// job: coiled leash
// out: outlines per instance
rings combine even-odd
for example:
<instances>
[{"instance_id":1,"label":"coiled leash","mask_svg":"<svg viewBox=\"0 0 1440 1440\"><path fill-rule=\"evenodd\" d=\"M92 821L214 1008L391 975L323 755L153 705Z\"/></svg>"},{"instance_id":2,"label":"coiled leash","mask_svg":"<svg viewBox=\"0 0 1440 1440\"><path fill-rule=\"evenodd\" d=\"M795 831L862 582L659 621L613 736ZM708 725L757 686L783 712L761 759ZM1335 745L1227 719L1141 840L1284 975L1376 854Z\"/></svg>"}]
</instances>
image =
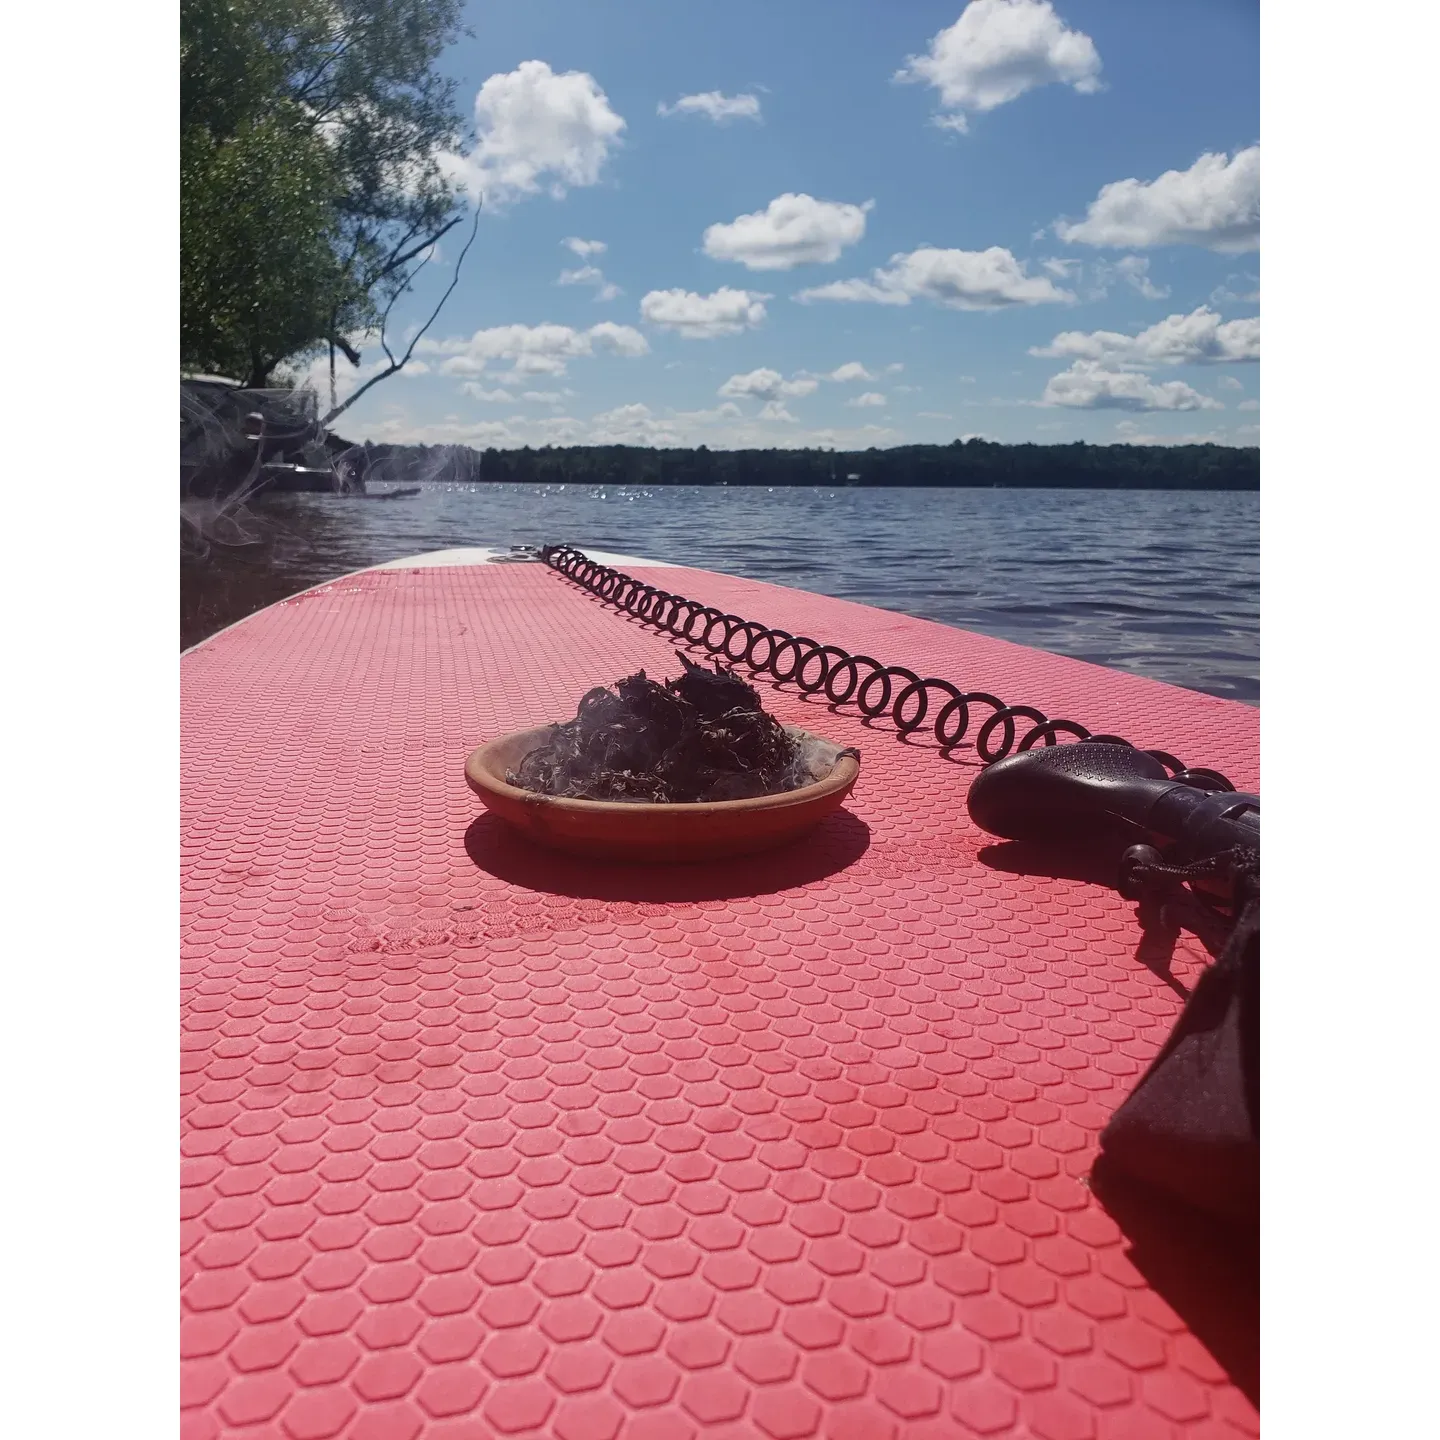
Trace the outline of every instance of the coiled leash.
<instances>
[{"instance_id":1,"label":"coiled leash","mask_svg":"<svg viewBox=\"0 0 1440 1440\"><path fill-rule=\"evenodd\" d=\"M716 657L769 677L781 686L792 682L804 695L823 693L833 706L855 705L867 719L888 718L903 737L921 730L931 713L932 693L942 701L930 727L942 750L949 751L966 739L975 706L991 711L976 730L974 744L978 756L988 763L1042 744L1054 747L1061 735L1130 748L1132 742L1116 735L1096 735L1077 721L1050 718L1032 705L1010 705L988 692L968 691L943 678L918 676L914 671L753 621L664 590L594 561L572 545L543 546L538 553L545 564L603 601L677 639L699 645ZM1218 771L1186 768L1184 762L1160 749L1143 751L1177 778L1218 790L1233 791L1234 785Z\"/></svg>"},{"instance_id":2,"label":"coiled leash","mask_svg":"<svg viewBox=\"0 0 1440 1440\"><path fill-rule=\"evenodd\" d=\"M1096 1178L1104 1167L1242 1226L1259 1222L1259 796L1240 793L1220 771L1189 766L1164 750L1136 748L1131 741L977 691L706 606L594 561L572 545L542 546L542 561L604 602L670 636L806 694L823 693L834 707L853 703L867 719L888 718L903 738L922 729L937 698L931 730L945 753L966 739L975 706L990 710L974 735L974 749L987 766L971 784L966 803L976 825L999 838L1051 845L1069 841L1091 849L1126 844L1116 883L1121 895L1137 901L1145 928L1192 929L1218 958L1197 983L1166 1044L1102 1133Z\"/></svg>"}]
</instances>

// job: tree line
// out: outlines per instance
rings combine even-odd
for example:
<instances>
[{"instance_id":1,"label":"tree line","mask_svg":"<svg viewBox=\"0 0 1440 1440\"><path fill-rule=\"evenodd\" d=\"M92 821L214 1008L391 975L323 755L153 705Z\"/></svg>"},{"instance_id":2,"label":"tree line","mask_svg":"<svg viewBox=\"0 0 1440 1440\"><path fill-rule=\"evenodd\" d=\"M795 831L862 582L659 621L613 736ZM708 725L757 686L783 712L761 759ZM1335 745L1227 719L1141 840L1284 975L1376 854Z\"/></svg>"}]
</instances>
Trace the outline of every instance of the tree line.
<instances>
[{"instance_id":1,"label":"tree line","mask_svg":"<svg viewBox=\"0 0 1440 1440\"><path fill-rule=\"evenodd\" d=\"M661 449L619 445L474 450L459 446L366 446L366 451L382 464L387 478L443 479L495 483L657 486L662 485L1089 488L1197 490L1258 490L1260 450L1210 444L1174 446L1002 443L973 439L942 445L910 445L860 451L797 449L713 451L706 447Z\"/></svg>"}]
</instances>

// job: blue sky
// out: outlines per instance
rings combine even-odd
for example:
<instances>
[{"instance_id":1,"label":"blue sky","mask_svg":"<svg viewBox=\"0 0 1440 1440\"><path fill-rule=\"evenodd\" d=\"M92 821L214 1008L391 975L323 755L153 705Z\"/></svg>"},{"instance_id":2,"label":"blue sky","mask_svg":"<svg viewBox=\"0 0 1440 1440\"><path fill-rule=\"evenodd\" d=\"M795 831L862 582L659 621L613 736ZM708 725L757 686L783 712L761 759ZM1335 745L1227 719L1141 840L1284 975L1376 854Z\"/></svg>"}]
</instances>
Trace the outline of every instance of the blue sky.
<instances>
[{"instance_id":1,"label":"blue sky","mask_svg":"<svg viewBox=\"0 0 1440 1440\"><path fill-rule=\"evenodd\" d=\"M1003 441L1258 441L1258 6L1243 0L985 0L883 4L872 1L525 0L472 6L473 34L444 57L476 130L472 151L451 169L486 204L457 288L404 373L378 384L336 424L347 437L487 445L591 443L880 446L977 434ZM419 323L451 280L463 233L455 231L392 318L392 334Z\"/></svg>"}]
</instances>

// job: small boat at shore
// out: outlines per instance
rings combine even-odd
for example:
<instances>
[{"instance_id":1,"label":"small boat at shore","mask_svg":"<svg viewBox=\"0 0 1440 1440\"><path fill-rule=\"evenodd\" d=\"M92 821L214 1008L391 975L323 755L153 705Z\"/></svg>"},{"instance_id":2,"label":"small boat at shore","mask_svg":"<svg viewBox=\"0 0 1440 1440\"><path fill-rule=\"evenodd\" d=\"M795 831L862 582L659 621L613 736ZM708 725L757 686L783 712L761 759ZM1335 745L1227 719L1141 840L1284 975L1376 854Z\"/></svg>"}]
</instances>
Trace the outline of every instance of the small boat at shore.
<instances>
[{"instance_id":1,"label":"small boat at shore","mask_svg":"<svg viewBox=\"0 0 1440 1440\"><path fill-rule=\"evenodd\" d=\"M412 486L386 491L365 491L354 494L350 498L356 498L378 500L389 500L407 498L419 494L422 487L418 486Z\"/></svg>"},{"instance_id":2,"label":"small boat at shore","mask_svg":"<svg viewBox=\"0 0 1440 1440\"><path fill-rule=\"evenodd\" d=\"M1257 709L848 600L638 557L495 547L420 554L314 586L217 633L182 655L182 1434L193 1435L804 1437L862 1440L1005 1436L1066 1440L1258 1434L1258 1272L1227 1235L1112 1202L1089 1183L1102 1128L1160 1050L1210 956L1186 933L1142 946L1133 905L1085 872L1057 872L1021 842L998 842L970 819L964 797L987 757L1057 715L1226 773L1243 790L1259 789ZM568 718L582 693L638 671L674 673L677 650L735 666L777 719L863 753L855 790L802 841L713 864L627 865L544 850L483 808L466 783L466 756L496 737ZM958 706L926 677L964 681Z\"/></svg>"}]
</instances>

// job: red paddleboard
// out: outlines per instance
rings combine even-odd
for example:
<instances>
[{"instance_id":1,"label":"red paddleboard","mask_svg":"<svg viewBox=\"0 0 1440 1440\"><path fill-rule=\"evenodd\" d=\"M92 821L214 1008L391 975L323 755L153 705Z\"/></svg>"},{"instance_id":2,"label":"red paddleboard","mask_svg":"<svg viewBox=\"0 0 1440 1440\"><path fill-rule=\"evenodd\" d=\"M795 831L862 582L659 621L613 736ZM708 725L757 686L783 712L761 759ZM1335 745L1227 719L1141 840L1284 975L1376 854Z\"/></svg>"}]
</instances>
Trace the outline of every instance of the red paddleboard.
<instances>
[{"instance_id":1,"label":"red paddleboard","mask_svg":"<svg viewBox=\"0 0 1440 1440\"><path fill-rule=\"evenodd\" d=\"M486 812L465 783L465 757L489 738L571 716L583 691L633 672L677 674L676 640L548 566L450 551L342 578L262 611L183 656L183 1380L184 1436L453 1440L529 1435L567 1440L1025 1437L1059 1440L1256 1435L1258 1275L1220 1239L1105 1209L1086 1183L1100 1130L1160 1047L1208 956L1188 935L1159 957L1142 948L1133 906L1097 881L1049 874L972 826L964 807L984 705L948 751L926 724L903 736L892 721L741 668L773 715L863 753L854 794L803 843L707 866L611 866L542 851ZM1257 710L902 615L726 575L605 556L634 579L735 615L1158 748L1258 790Z\"/></svg>"}]
</instances>

